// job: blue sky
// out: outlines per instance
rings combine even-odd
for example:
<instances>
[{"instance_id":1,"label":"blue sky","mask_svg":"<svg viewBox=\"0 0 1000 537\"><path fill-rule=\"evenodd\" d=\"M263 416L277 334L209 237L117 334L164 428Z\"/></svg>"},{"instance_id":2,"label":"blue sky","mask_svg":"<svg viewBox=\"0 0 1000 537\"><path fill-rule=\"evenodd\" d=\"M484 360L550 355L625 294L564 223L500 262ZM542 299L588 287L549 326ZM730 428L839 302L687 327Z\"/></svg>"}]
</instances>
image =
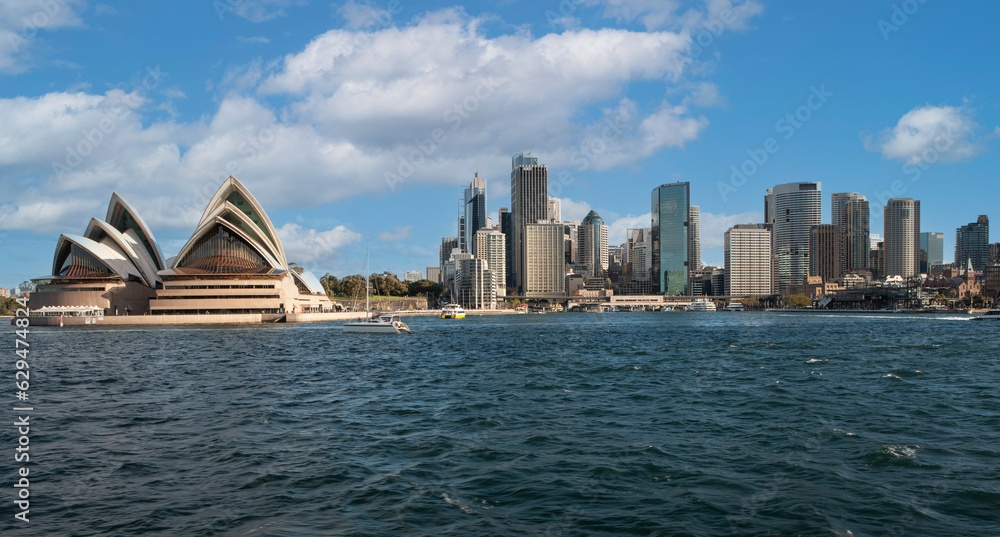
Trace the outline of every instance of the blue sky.
<instances>
[{"instance_id":1,"label":"blue sky","mask_svg":"<svg viewBox=\"0 0 1000 537\"><path fill-rule=\"evenodd\" d=\"M478 169L488 184L490 214L509 205L510 156L527 149L549 166L551 194L563 199L564 218L579 219L593 208L612 226L612 243L624 241L625 228L647 226L651 189L676 180L692 182L692 202L702 207L702 260L722 265L722 234L730 225L761 220L764 189L785 181L823 181L825 220L829 220L829 194L856 190L872 200L872 233L882 233L881 200L910 196L922 202L922 230L945 232L946 260L953 247L954 229L996 206L1000 128L1000 51L994 39L1000 4L983 1L948 3L939 0L811 2L756 0L578 0L475 2L236 0L158 2L95 2L79 0L0 1L0 252L0 287L48 274L59 233L82 233L91 217L103 217L113 191L125 196L149 222L166 257L174 256L193 231L202 209L229 169L255 193L280 231L289 258L319 273L350 274L363 270L365 242L372 241L372 270L401 272L436 265L441 236L454 235L459 193Z\"/></svg>"}]
</instances>

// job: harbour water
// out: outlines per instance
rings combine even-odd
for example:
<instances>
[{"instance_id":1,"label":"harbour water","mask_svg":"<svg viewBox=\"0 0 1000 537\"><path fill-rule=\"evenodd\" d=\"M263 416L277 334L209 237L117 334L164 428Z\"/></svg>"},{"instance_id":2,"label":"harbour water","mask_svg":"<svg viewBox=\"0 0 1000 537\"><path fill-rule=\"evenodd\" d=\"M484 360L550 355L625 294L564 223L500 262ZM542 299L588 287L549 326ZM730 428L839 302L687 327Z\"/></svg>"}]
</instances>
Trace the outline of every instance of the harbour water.
<instances>
[{"instance_id":1,"label":"harbour water","mask_svg":"<svg viewBox=\"0 0 1000 537\"><path fill-rule=\"evenodd\" d=\"M1000 338L993 323L969 322L969 316L718 313L568 314L406 319L415 334L396 336L343 334L336 323L240 327L36 328L31 333L31 523L15 521L12 427L4 434L2 535L465 536L733 535L880 536L885 535L1000 536Z\"/></svg>"}]
</instances>

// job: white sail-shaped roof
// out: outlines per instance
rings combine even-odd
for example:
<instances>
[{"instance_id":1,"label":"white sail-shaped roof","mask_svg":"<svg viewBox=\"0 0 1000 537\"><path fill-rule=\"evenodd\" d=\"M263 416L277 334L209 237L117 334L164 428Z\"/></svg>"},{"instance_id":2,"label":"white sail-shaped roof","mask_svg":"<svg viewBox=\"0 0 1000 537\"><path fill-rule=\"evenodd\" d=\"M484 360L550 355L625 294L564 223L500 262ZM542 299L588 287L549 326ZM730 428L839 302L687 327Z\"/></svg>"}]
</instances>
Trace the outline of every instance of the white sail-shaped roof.
<instances>
[{"instance_id":1,"label":"white sail-shaped roof","mask_svg":"<svg viewBox=\"0 0 1000 537\"><path fill-rule=\"evenodd\" d=\"M166 267L153 234L140 215L117 193L113 193L105 221L115 228L124 233L130 228L138 240L151 258L157 270L161 270Z\"/></svg>"},{"instance_id":2,"label":"white sail-shaped roof","mask_svg":"<svg viewBox=\"0 0 1000 537\"><path fill-rule=\"evenodd\" d=\"M171 268L176 269L187 268L192 261L191 256L195 254L197 249L219 232L220 227L226 230L233 237L237 237L247 247L257 253L263 266L257 267L257 271L281 271L285 270L279 261L271 255L267 248L257 240L238 226L220 216L216 216L203 223L175 257ZM221 251L208 254L222 259L228 255L226 252Z\"/></svg>"},{"instance_id":3,"label":"white sail-shaped roof","mask_svg":"<svg viewBox=\"0 0 1000 537\"><path fill-rule=\"evenodd\" d=\"M106 245L115 249L121 254L128 258L134 266L142 274L145 285L155 288L157 283L161 281L157 273L155 262L141 242L134 230L128 229L123 233L105 221L93 218L89 224L85 234L87 238Z\"/></svg>"},{"instance_id":4,"label":"white sail-shaped roof","mask_svg":"<svg viewBox=\"0 0 1000 537\"><path fill-rule=\"evenodd\" d=\"M217 216L219 209L226 201L241 212L259 229L261 240L270 243L262 246L274 253L282 270L287 270L287 263L281 243L276 230L260 204L243 184L231 175L223 183L208 204L199 222L199 228L203 227L209 220Z\"/></svg>"},{"instance_id":5,"label":"white sail-shaped roof","mask_svg":"<svg viewBox=\"0 0 1000 537\"><path fill-rule=\"evenodd\" d=\"M72 247L75 246L81 249L110 274L116 275L125 281L134 280L143 280L140 272L130 260L115 249L82 236L63 234L58 240L53 261L52 274L59 277L65 262L72 251Z\"/></svg>"}]
</instances>

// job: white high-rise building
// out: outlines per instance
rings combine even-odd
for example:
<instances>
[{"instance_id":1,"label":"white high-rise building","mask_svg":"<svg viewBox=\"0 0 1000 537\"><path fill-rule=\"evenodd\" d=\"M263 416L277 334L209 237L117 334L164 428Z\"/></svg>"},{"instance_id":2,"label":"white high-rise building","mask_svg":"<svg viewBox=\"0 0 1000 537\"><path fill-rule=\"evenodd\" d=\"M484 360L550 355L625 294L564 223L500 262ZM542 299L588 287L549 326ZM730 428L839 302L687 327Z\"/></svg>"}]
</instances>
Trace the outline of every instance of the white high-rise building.
<instances>
[{"instance_id":1,"label":"white high-rise building","mask_svg":"<svg viewBox=\"0 0 1000 537\"><path fill-rule=\"evenodd\" d=\"M492 273L497 296L506 296L506 258L505 237L503 233L497 230L482 229L478 232L475 242L477 249L475 253L477 258L487 261L489 269Z\"/></svg>"},{"instance_id":2,"label":"white high-rise building","mask_svg":"<svg viewBox=\"0 0 1000 537\"><path fill-rule=\"evenodd\" d=\"M884 207L884 230L885 276L899 276L906 278L920 275L920 202L907 198L895 198L889 200Z\"/></svg>"},{"instance_id":3,"label":"white high-rise building","mask_svg":"<svg viewBox=\"0 0 1000 537\"><path fill-rule=\"evenodd\" d=\"M701 270L700 251L700 206L690 206L689 223L689 266L690 270Z\"/></svg>"},{"instance_id":4,"label":"white high-rise building","mask_svg":"<svg viewBox=\"0 0 1000 537\"><path fill-rule=\"evenodd\" d=\"M777 260L777 291L783 293L793 286L802 285L809 273L810 227L821 224L822 195L820 182L802 182L777 185L769 191L765 199L765 215L773 225L773 247Z\"/></svg>"},{"instance_id":5,"label":"white high-rise building","mask_svg":"<svg viewBox=\"0 0 1000 537\"><path fill-rule=\"evenodd\" d=\"M769 225L752 225L738 225L728 230L724 236L725 274L725 293L730 296L745 297L750 295L765 296L773 293L772 282L771 230Z\"/></svg>"},{"instance_id":6,"label":"white high-rise building","mask_svg":"<svg viewBox=\"0 0 1000 537\"><path fill-rule=\"evenodd\" d=\"M423 272L418 270L416 271L408 271L404 273L404 282L415 282L423 279Z\"/></svg>"},{"instance_id":7,"label":"white high-rise building","mask_svg":"<svg viewBox=\"0 0 1000 537\"><path fill-rule=\"evenodd\" d=\"M496 309L496 287L492 273L487 262L481 259L460 259L457 266L456 287L458 303L464 308L471 309Z\"/></svg>"},{"instance_id":8,"label":"white high-rise building","mask_svg":"<svg viewBox=\"0 0 1000 537\"><path fill-rule=\"evenodd\" d=\"M560 198L549 196L548 200L547 219L551 222L561 222L561 200Z\"/></svg>"}]
</instances>

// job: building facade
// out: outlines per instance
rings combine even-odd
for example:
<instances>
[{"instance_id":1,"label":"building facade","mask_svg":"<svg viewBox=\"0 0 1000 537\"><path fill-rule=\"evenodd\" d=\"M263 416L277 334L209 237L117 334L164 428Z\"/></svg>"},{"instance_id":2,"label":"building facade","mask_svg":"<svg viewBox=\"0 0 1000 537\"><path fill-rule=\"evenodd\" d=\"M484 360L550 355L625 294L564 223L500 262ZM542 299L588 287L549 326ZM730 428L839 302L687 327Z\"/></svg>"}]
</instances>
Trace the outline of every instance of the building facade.
<instances>
[{"instance_id":1,"label":"building facade","mask_svg":"<svg viewBox=\"0 0 1000 537\"><path fill-rule=\"evenodd\" d=\"M455 289L457 295L456 300L463 308L478 310L491 310L496 308L496 283L493 278L493 274L485 260L471 257L457 260Z\"/></svg>"},{"instance_id":2,"label":"building facade","mask_svg":"<svg viewBox=\"0 0 1000 537\"><path fill-rule=\"evenodd\" d=\"M841 264L843 260L840 249L842 244L839 226L832 224L823 224L810 227L810 250L809 254L810 264L809 276L820 276L824 282L832 282L839 278L843 273Z\"/></svg>"},{"instance_id":3,"label":"building facade","mask_svg":"<svg viewBox=\"0 0 1000 537\"><path fill-rule=\"evenodd\" d=\"M883 210L884 214L884 258L885 268L884 276L899 276L905 278L920 275L920 202L909 198L895 198L889 200Z\"/></svg>"},{"instance_id":4,"label":"building facade","mask_svg":"<svg viewBox=\"0 0 1000 537\"><path fill-rule=\"evenodd\" d=\"M512 216L513 248L506 253L513 258L513 272L507 274L509 284L522 292L526 292L526 274L527 266L525 232L526 226L548 220L548 200L547 167L538 163L538 159L529 153L520 153L512 157L511 188L511 212Z\"/></svg>"},{"instance_id":5,"label":"building facade","mask_svg":"<svg viewBox=\"0 0 1000 537\"><path fill-rule=\"evenodd\" d=\"M765 216L771 220L764 222L773 224L774 253L777 263L777 292L785 293L792 287L803 283L809 272L809 247L810 227L821 224L822 192L820 182L798 182L778 185L768 191L765 200Z\"/></svg>"},{"instance_id":6,"label":"building facade","mask_svg":"<svg viewBox=\"0 0 1000 537\"><path fill-rule=\"evenodd\" d=\"M691 206L689 213L689 272L701 269L700 250L700 206Z\"/></svg>"},{"instance_id":7,"label":"building facade","mask_svg":"<svg viewBox=\"0 0 1000 537\"><path fill-rule=\"evenodd\" d=\"M586 277L602 277L609 266L608 255L608 229L603 220L595 211L591 210L578 227L579 262L586 266Z\"/></svg>"},{"instance_id":8,"label":"building facade","mask_svg":"<svg viewBox=\"0 0 1000 537\"><path fill-rule=\"evenodd\" d=\"M477 247L475 255L478 259L485 260L488 264L488 268L492 274L496 296L506 296L506 242L504 234L498 230L483 229L478 232L475 243Z\"/></svg>"},{"instance_id":9,"label":"building facade","mask_svg":"<svg viewBox=\"0 0 1000 537\"><path fill-rule=\"evenodd\" d=\"M524 260L524 269L522 273L524 278L523 289L524 296L535 298L555 298L562 297L565 289L564 233L562 224L552 223L547 224L538 223L525 226L524 231L525 247L527 254Z\"/></svg>"},{"instance_id":10,"label":"building facade","mask_svg":"<svg viewBox=\"0 0 1000 537\"><path fill-rule=\"evenodd\" d=\"M989 221L987 215L980 215L975 222L962 226L956 230L955 261L956 266L965 267L971 262L974 270L981 272L989 263L990 259L989 250Z\"/></svg>"},{"instance_id":11,"label":"building facade","mask_svg":"<svg viewBox=\"0 0 1000 537\"><path fill-rule=\"evenodd\" d=\"M840 266L838 267L839 277L846 273L864 271L869 269L870 250L870 204L865 197L857 193L836 193L831 196L831 223L837 227L839 235Z\"/></svg>"},{"instance_id":12,"label":"building facade","mask_svg":"<svg viewBox=\"0 0 1000 537\"><path fill-rule=\"evenodd\" d=\"M737 225L726 232L724 238L725 269L724 274L725 280L724 293L729 296L744 297L752 295L763 296L772 295L772 257L771 252L772 242L771 231L767 225Z\"/></svg>"},{"instance_id":13,"label":"building facade","mask_svg":"<svg viewBox=\"0 0 1000 537\"><path fill-rule=\"evenodd\" d=\"M465 189L464 194L463 218L460 223L464 224L463 243L463 251L471 253L475 252L476 246L474 242L476 233L481 229L488 226L486 184L477 171L469 187Z\"/></svg>"},{"instance_id":14,"label":"building facade","mask_svg":"<svg viewBox=\"0 0 1000 537\"><path fill-rule=\"evenodd\" d=\"M689 231L690 203L690 185L686 181L672 184L665 184L653 189L651 208L651 238L653 250L652 261L653 282L656 293L668 296L681 296L689 293L689 259L690 235Z\"/></svg>"},{"instance_id":15,"label":"building facade","mask_svg":"<svg viewBox=\"0 0 1000 537\"><path fill-rule=\"evenodd\" d=\"M944 234L937 232L921 232L920 237L921 263L920 270L921 274L927 274L931 273L931 267L944 264Z\"/></svg>"}]
</instances>

